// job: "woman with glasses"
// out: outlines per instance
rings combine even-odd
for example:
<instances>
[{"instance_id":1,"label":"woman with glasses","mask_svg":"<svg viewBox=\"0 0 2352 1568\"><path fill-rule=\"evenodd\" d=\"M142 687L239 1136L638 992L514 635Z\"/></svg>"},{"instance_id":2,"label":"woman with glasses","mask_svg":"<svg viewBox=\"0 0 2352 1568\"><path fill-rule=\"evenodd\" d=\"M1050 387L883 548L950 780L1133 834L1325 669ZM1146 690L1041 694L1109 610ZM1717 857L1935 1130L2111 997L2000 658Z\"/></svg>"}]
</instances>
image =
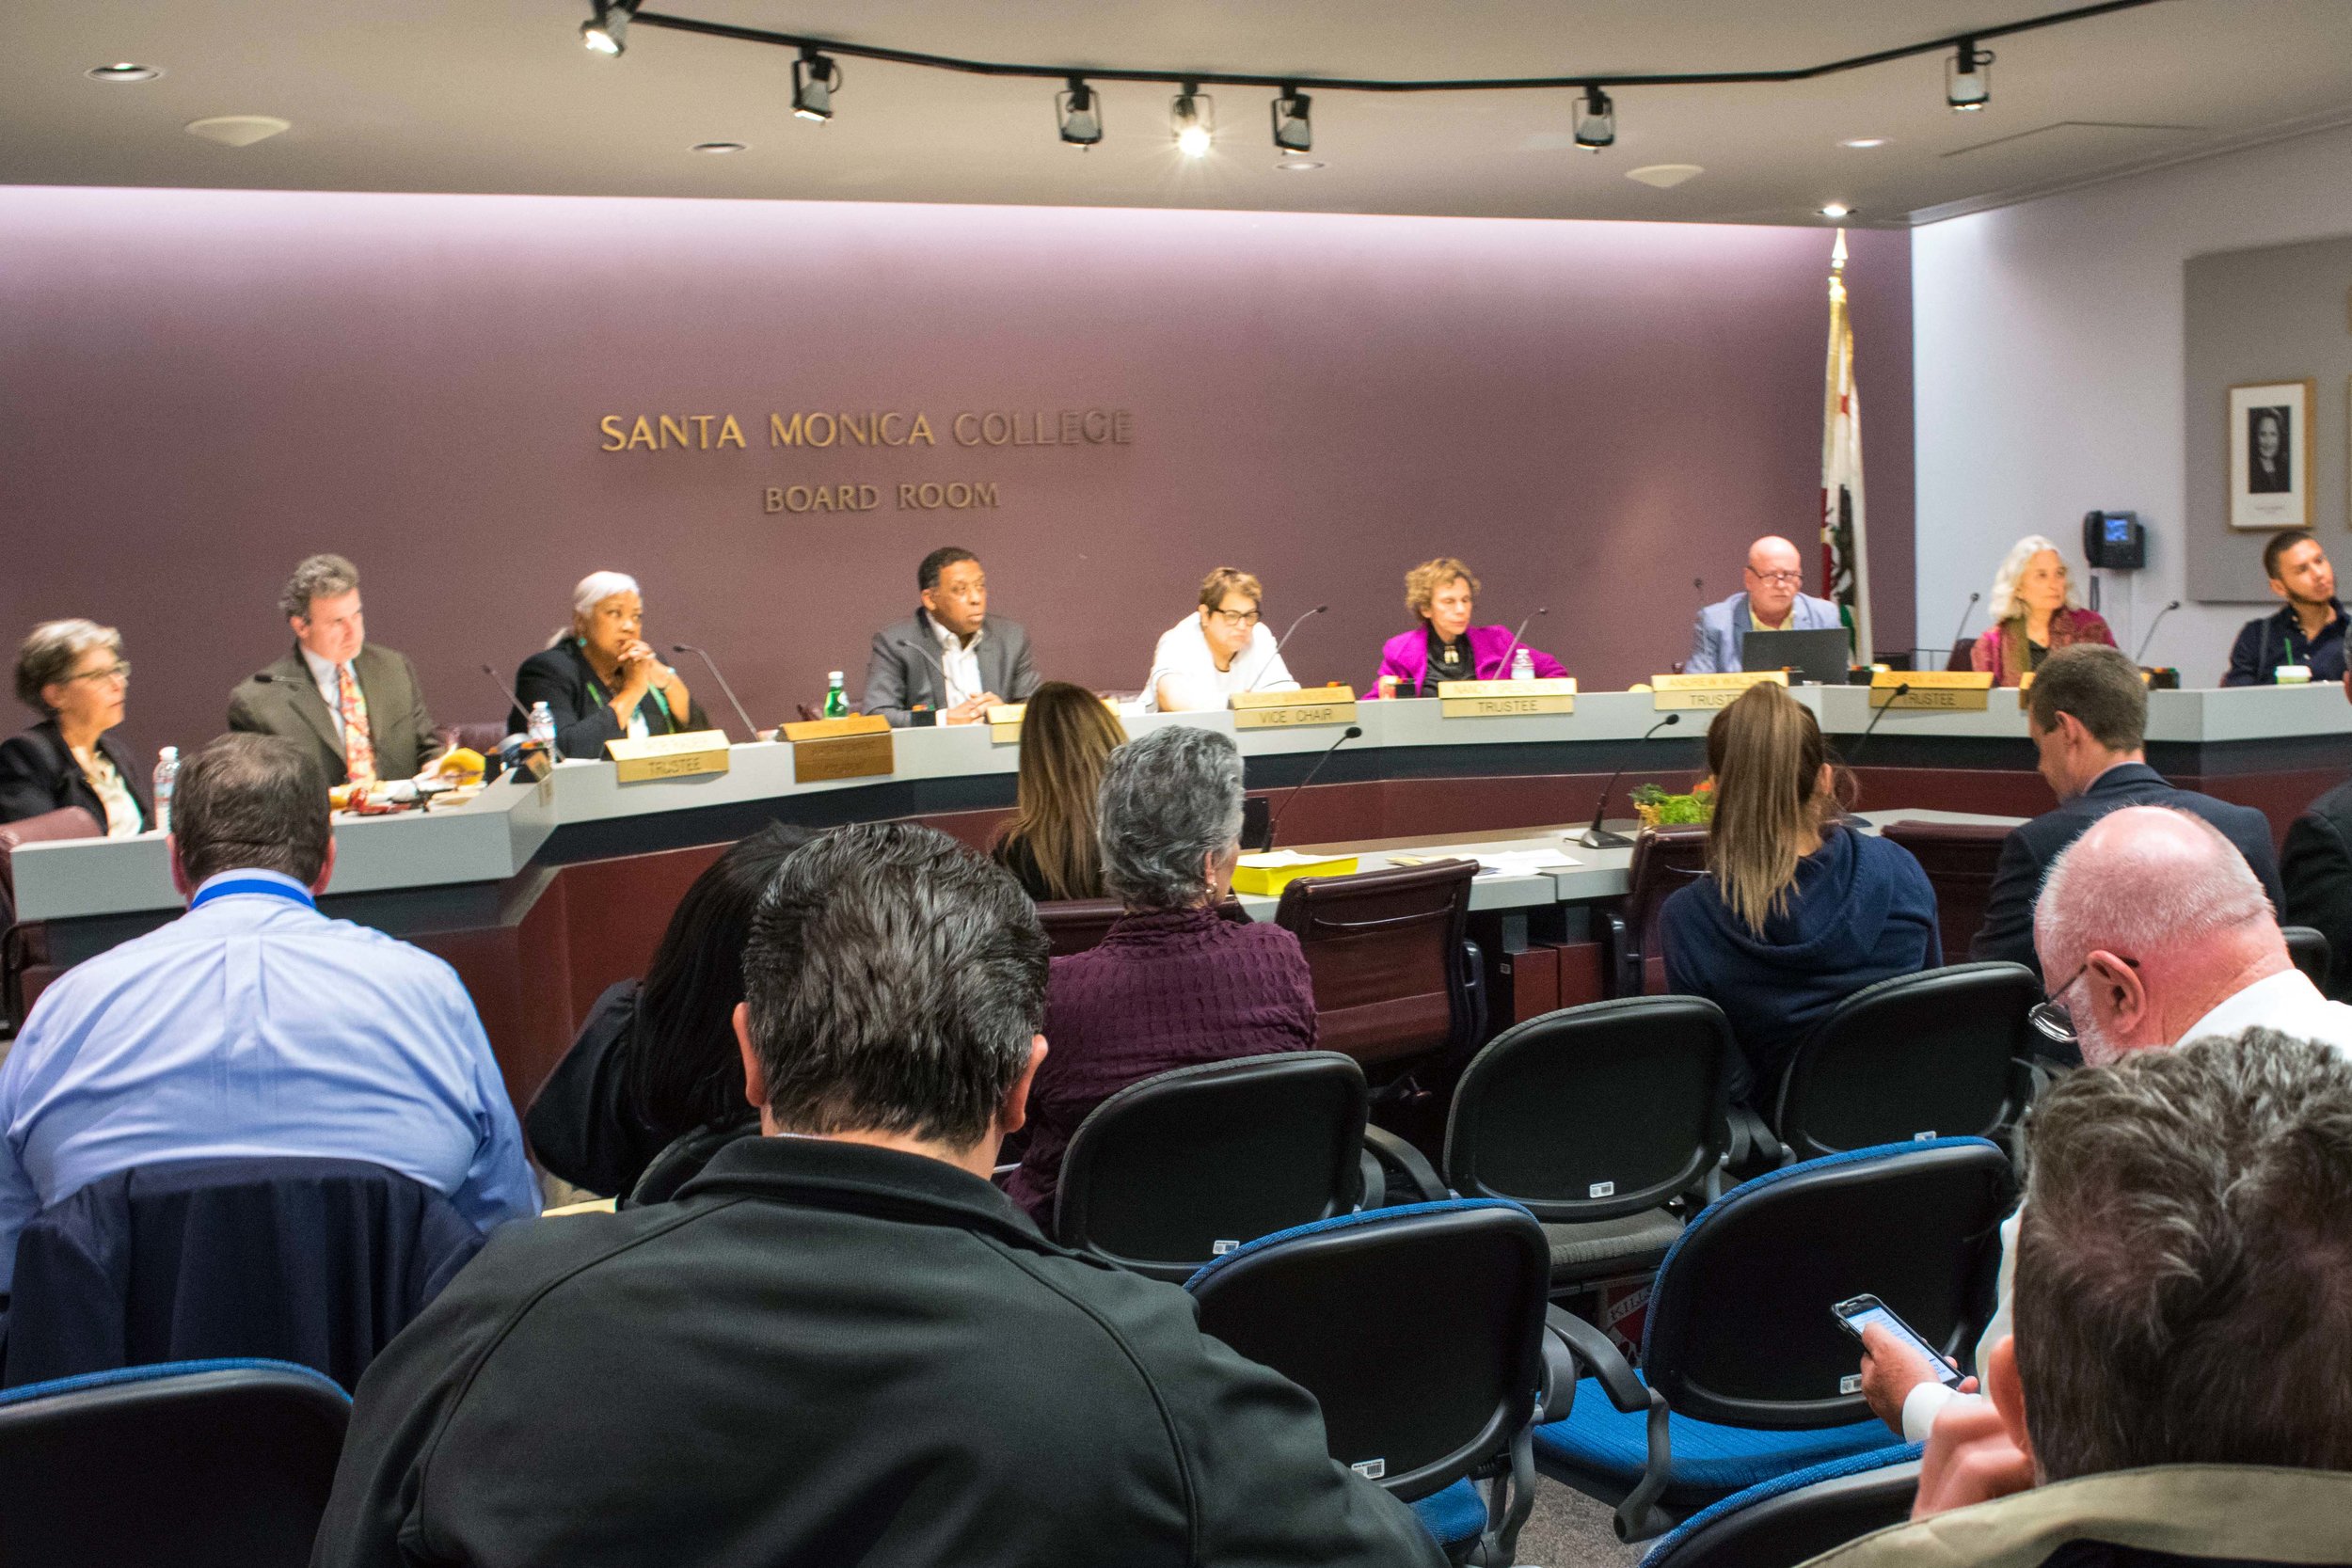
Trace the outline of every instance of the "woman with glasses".
<instances>
[{"instance_id":1,"label":"woman with glasses","mask_svg":"<svg viewBox=\"0 0 2352 1568\"><path fill-rule=\"evenodd\" d=\"M1974 671L1994 673L1996 686L2017 688L2025 674L2037 669L2053 649L2084 642L2116 646L2110 627L2097 612L2081 608L2066 562L2054 542L2035 534L2018 541L2002 563L1992 589L1989 610L1993 624L1973 644L1970 661Z\"/></svg>"},{"instance_id":2,"label":"woman with glasses","mask_svg":"<svg viewBox=\"0 0 2352 1568\"><path fill-rule=\"evenodd\" d=\"M1436 696L1440 682L1508 679L1520 643L1507 626L1471 626L1480 582L1461 560L1439 557L1416 566L1406 576L1406 604L1419 626L1390 640L1384 646L1373 695L1401 697ZM1529 648L1530 663L1538 677L1564 677L1567 672L1549 654Z\"/></svg>"},{"instance_id":3,"label":"woman with glasses","mask_svg":"<svg viewBox=\"0 0 2352 1568\"><path fill-rule=\"evenodd\" d=\"M21 647L16 668L16 690L21 700L44 717L27 731L0 744L0 822L12 822L76 805L88 812L109 837L130 836L145 831L153 817L148 796L130 751L107 734L123 721L130 672L118 630L83 619L68 619L38 626Z\"/></svg>"},{"instance_id":4,"label":"woman with glasses","mask_svg":"<svg viewBox=\"0 0 2352 1568\"><path fill-rule=\"evenodd\" d=\"M1721 711L1708 729L1708 765L1716 784L1704 877L1670 895L1661 911L1668 990L1713 1000L1727 1016L1740 1050L1728 1087L1735 1101L1770 1106L1785 1066L1796 1048L1839 1001L1868 985L1942 964L1935 895L1921 866L1902 846L1843 825L1837 773L1813 715L1780 685L1757 685Z\"/></svg>"},{"instance_id":5,"label":"woman with glasses","mask_svg":"<svg viewBox=\"0 0 2352 1568\"><path fill-rule=\"evenodd\" d=\"M1298 689L1299 685L1280 659L1277 636L1261 623L1262 586L1257 577L1231 566L1218 566L1202 580L1197 611L1160 637L1145 692L1147 709L1167 712L1222 708L1232 693Z\"/></svg>"}]
</instances>

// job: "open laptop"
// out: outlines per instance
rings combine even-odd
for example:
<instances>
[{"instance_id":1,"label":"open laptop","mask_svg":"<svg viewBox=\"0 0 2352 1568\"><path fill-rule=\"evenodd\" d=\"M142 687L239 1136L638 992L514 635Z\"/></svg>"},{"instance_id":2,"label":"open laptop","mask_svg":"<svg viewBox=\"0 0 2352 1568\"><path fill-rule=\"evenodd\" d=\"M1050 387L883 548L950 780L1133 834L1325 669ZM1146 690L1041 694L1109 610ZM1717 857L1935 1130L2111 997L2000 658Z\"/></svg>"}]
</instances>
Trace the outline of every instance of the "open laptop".
<instances>
[{"instance_id":1,"label":"open laptop","mask_svg":"<svg viewBox=\"0 0 2352 1568\"><path fill-rule=\"evenodd\" d=\"M1791 672L1791 683L1847 685L1851 642L1849 631L1842 626L1824 629L1802 630L1749 630L1742 641L1741 662L1744 669L1751 672L1786 668Z\"/></svg>"}]
</instances>

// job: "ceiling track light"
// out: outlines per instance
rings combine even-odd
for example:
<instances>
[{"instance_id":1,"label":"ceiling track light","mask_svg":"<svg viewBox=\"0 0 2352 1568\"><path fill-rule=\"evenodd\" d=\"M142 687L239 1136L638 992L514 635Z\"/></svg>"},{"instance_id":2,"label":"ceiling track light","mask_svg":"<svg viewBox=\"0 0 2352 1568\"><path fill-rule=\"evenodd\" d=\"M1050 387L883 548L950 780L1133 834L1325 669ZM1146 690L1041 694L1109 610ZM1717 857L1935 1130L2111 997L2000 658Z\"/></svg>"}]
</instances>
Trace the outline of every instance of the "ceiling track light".
<instances>
[{"instance_id":1,"label":"ceiling track light","mask_svg":"<svg viewBox=\"0 0 2352 1568\"><path fill-rule=\"evenodd\" d=\"M1994 57L1991 52L1979 49L1974 39L1960 40L1954 55L1947 63L1947 103L1954 112L1978 112L1986 107L1990 98L1990 69Z\"/></svg>"},{"instance_id":2,"label":"ceiling track light","mask_svg":"<svg viewBox=\"0 0 2352 1568\"><path fill-rule=\"evenodd\" d=\"M1188 158L1204 157L1212 148L1215 134L1214 98L1199 92L1197 83L1185 81L1171 101L1170 112L1171 133L1179 150Z\"/></svg>"},{"instance_id":3,"label":"ceiling track light","mask_svg":"<svg viewBox=\"0 0 2352 1568\"><path fill-rule=\"evenodd\" d=\"M1613 145L1616 137L1613 101L1598 85L1588 85L1576 117L1574 141L1579 148L1597 153Z\"/></svg>"},{"instance_id":4,"label":"ceiling track light","mask_svg":"<svg viewBox=\"0 0 2352 1568\"><path fill-rule=\"evenodd\" d=\"M638 0L595 0L593 16L581 24L580 34L582 43L591 53L616 57L625 53L628 25L634 14Z\"/></svg>"},{"instance_id":5,"label":"ceiling track light","mask_svg":"<svg viewBox=\"0 0 2352 1568\"><path fill-rule=\"evenodd\" d=\"M833 117L832 96L841 85L842 73L836 62L816 50L804 48L794 63L793 112L796 117L818 123L829 121Z\"/></svg>"},{"instance_id":6,"label":"ceiling track light","mask_svg":"<svg viewBox=\"0 0 2352 1568\"><path fill-rule=\"evenodd\" d=\"M1056 98L1060 141L1085 150L1100 143L1104 135L1104 124L1099 97L1083 79L1072 76L1066 89Z\"/></svg>"},{"instance_id":7,"label":"ceiling track light","mask_svg":"<svg viewBox=\"0 0 2352 1568\"><path fill-rule=\"evenodd\" d=\"M1271 103L1272 138L1277 151L1288 154L1303 153L1312 150L1312 135L1311 119L1311 98L1287 84Z\"/></svg>"}]
</instances>

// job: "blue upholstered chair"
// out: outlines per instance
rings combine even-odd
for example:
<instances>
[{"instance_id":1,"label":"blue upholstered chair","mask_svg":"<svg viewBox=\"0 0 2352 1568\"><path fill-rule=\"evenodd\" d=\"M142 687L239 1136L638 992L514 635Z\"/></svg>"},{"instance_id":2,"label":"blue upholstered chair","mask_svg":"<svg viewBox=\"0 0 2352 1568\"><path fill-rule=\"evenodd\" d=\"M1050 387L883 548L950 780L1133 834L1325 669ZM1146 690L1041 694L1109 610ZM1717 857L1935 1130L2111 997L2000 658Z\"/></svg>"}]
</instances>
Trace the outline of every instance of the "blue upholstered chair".
<instances>
[{"instance_id":1,"label":"blue upholstered chair","mask_svg":"<svg viewBox=\"0 0 2352 1568\"><path fill-rule=\"evenodd\" d=\"M224 1359L155 1364L67 1377L0 1392L0 1560L14 1568L88 1568L95 1564L169 1562L181 1568L297 1568L306 1563L328 1497L351 1404L334 1380L306 1367L268 1360Z\"/></svg>"},{"instance_id":2,"label":"blue upholstered chair","mask_svg":"<svg viewBox=\"0 0 2352 1568\"><path fill-rule=\"evenodd\" d=\"M1547 1362L1545 1322L1550 1255L1541 1227L1522 1207L1499 1200L1449 1200L1340 1216L1265 1236L1209 1263L1189 1280L1203 1331L1308 1388L1321 1403L1333 1455L1410 1504L1434 1537L1458 1560L1482 1548L1480 1560L1506 1563L1534 1499L1530 1433L1548 1392L1569 1398L1576 1368L1564 1354ZM1490 1481L1488 1497L1479 1497L1477 1479Z\"/></svg>"},{"instance_id":3,"label":"blue upholstered chair","mask_svg":"<svg viewBox=\"0 0 2352 1568\"><path fill-rule=\"evenodd\" d=\"M1639 1568L1794 1568L1825 1551L1880 1528L1906 1521L1917 1491L1921 1445L1904 1445L1876 1449L1807 1467L1734 1494L1695 1513L1660 1539L1644 1558Z\"/></svg>"},{"instance_id":4,"label":"blue upholstered chair","mask_svg":"<svg viewBox=\"0 0 2352 1568\"><path fill-rule=\"evenodd\" d=\"M1773 1171L1734 1188L1691 1221L1660 1269L1649 1307L1639 1373L1597 1329L1555 1312L1553 1320L1587 1373L1565 1418L1537 1428L1533 1445L1540 1470L1617 1507L1616 1528L1625 1540L1645 1539L1670 1528L1677 1516L1789 1472L1890 1446L1892 1433L1870 1415L1860 1389L1857 1349L1830 1311L1838 1300L1874 1292L1948 1354L1973 1344L1992 1308L2000 1221L2013 1205L2014 1182L2008 1156L1989 1140L1959 1137L1852 1150Z\"/></svg>"}]
</instances>

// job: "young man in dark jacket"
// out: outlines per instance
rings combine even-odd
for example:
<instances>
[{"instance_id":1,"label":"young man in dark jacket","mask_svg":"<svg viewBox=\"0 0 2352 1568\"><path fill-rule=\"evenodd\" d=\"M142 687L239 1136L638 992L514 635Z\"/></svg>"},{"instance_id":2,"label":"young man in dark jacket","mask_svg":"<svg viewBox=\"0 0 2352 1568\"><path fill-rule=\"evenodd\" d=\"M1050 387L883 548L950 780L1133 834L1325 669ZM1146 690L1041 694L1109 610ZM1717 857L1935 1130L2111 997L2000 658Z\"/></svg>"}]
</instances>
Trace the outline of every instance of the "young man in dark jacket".
<instances>
[{"instance_id":1,"label":"young man in dark jacket","mask_svg":"<svg viewBox=\"0 0 2352 1568\"><path fill-rule=\"evenodd\" d=\"M988 1180L1001 1136L1021 1125L1041 1037L1047 950L1030 903L1009 876L929 829L885 823L829 833L786 861L766 891L743 960L748 999L735 1015L748 1085L765 1133L729 1145L669 1204L508 1228L391 1347L364 1378L313 1564L823 1564L1419 1565L1443 1559L1408 1510L1329 1459L1316 1405L1305 1391L1201 1336L1181 1291L1090 1262L1050 1243Z\"/></svg>"}]
</instances>

